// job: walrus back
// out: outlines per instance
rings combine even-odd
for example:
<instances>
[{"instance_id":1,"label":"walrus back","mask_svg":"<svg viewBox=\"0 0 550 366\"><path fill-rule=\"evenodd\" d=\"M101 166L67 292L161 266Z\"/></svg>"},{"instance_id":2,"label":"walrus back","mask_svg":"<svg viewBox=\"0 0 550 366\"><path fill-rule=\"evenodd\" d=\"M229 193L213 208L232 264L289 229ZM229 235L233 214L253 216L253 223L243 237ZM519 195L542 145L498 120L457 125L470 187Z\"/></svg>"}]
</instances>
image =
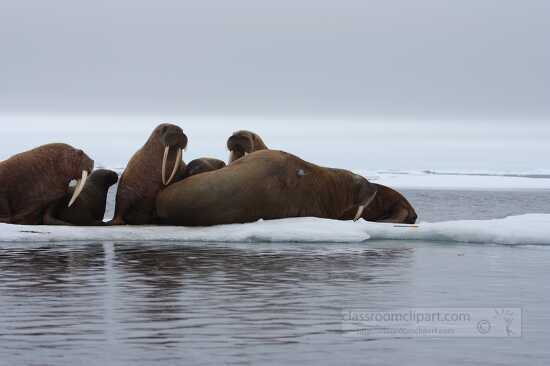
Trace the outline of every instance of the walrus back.
<instances>
[{"instance_id":1,"label":"walrus back","mask_svg":"<svg viewBox=\"0 0 550 366\"><path fill-rule=\"evenodd\" d=\"M273 150L262 150L248 155L221 169L193 176L169 187L160 193L157 199L157 213L164 224L192 226L202 226L222 224L251 222L261 219L271 219L308 216L329 217L329 209L326 203L327 187L331 185L330 175L334 173L329 170L304 161L290 154ZM339 187L333 187L332 192L338 191Z\"/></svg>"},{"instance_id":2,"label":"walrus back","mask_svg":"<svg viewBox=\"0 0 550 366\"><path fill-rule=\"evenodd\" d=\"M274 174L277 169L272 165L263 164L258 161L247 162L247 158L223 168L215 171L207 172L187 178L168 187L160 193L157 199L157 213L163 223L189 226L222 224L255 221L262 213L261 207L270 204L269 199L264 193L269 190L280 190Z\"/></svg>"}]
</instances>

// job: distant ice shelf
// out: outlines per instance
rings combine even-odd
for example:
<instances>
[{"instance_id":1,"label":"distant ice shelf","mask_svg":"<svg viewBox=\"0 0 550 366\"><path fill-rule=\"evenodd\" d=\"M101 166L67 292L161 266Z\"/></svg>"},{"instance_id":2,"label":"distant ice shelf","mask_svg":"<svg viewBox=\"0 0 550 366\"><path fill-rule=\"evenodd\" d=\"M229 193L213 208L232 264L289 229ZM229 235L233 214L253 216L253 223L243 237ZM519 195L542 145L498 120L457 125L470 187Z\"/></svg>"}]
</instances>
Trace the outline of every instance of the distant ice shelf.
<instances>
[{"instance_id":1,"label":"distant ice shelf","mask_svg":"<svg viewBox=\"0 0 550 366\"><path fill-rule=\"evenodd\" d=\"M0 243L31 242L132 241L136 242L151 241L178 242L255 242L346 243L368 242L368 240L415 240L445 242L481 243L520 245L550 245L550 214L528 214L499 219L485 220L466 220L431 223L421 223L417 225L400 225L381 223L341 221L315 218L293 218L277 220L259 221L254 223L225 225L209 227L159 227L155 226L89 227L32 226L0 224Z\"/></svg>"},{"instance_id":2,"label":"distant ice shelf","mask_svg":"<svg viewBox=\"0 0 550 366\"><path fill-rule=\"evenodd\" d=\"M550 190L550 178L546 175L503 175L446 173L420 172L377 172L359 171L373 182L400 189L440 189L473 190L523 190L527 189L544 190L542 189Z\"/></svg>"}]
</instances>

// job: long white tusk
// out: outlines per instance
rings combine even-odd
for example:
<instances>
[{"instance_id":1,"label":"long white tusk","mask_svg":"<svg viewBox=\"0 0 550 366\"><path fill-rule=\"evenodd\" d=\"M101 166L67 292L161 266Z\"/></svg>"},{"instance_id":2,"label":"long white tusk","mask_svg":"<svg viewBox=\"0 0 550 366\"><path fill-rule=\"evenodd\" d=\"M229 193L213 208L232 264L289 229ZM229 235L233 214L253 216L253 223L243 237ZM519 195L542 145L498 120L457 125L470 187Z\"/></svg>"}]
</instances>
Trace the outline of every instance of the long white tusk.
<instances>
[{"instance_id":1,"label":"long white tusk","mask_svg":"<svg viewBox=\"0 0 550 366\"><path fill-rule=\"evenodd\" d=\"M81 193L84 188L86 181L88 177L88 171L84 170L83 171L81 180L78 182L72 197L67 207L71 207L77 199Z\"/></svg>"},{"instance_id":2,"label":"long white tusk","mask_svg":"<svg viewBox=\"0 0 550 366\"><path fill-rule=\"evenodd\" d=\"M182 156L182 149L178 149L176 159L173 170L170 177L166 183L165 185L169 185L175 177L177 172L178 171L181 164Z\"/></svg>"},{"instance_id":3,"label":"long white tusk","mask_svg":"<svg viewBox=\"0 0 550 366\"><path fill-rule=\"evenodd\" d=\"M379 191L375 191L375 192L368 200L364 205L366 207L368 207L370 205L377 195L377 192Z\"/></svg>"},{"instance_id":4,"label":"long white tusk","mask_svg":"<svg viewBox=\"0 0 550 366\"><path fill-rule=\"evenodd\" d=\"M166 146L165 149L162 164L162 181L165 186L167 185L166 180L166 167L169 150L170 149L169 146Z\"/></svg>"},{"instance_id":5,"label":"long white tusk","mask_svg":"<svg viewBox=\"0 0 550 366\"><path fill-rule=\"evenodd\" d=\"M228 163L232 163L235 159L235 152L232 150L230 150L229 159Z\"/></svg>"},{"instance_id":6,"label":"long white tusk","mask_svg":"<svg viewBox=\"0 0 550 366\"><path fill-rule=\"evenodd\" d=\"M365 207L365 205L360 205L354 218L353 221L355 221L359 220L359 217L360 219L362 215Z\"/></svg>"},{"instance_id":7,"label":"long white tusk","mask_svg":"<svg viewBox=\"0 0 550 366\"><path fill-rule=\"evenodd\" d=\"M365 204L359 206L356 215L353 220L354 221L360 220L358 219L362 217L362 216L364 209L370 205L376 196L377 195L377 191L375 191L375 193L369 198Z\"/></svg>"}]
</instances>

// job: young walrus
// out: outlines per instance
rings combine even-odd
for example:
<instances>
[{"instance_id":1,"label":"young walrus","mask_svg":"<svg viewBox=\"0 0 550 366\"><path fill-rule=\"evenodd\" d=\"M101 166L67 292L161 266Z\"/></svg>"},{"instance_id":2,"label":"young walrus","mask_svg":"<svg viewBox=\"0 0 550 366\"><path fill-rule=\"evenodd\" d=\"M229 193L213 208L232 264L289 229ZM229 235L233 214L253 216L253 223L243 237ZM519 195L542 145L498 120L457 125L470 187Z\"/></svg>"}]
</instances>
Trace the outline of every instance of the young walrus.
<instances>
[{"instance_id":1,"label":"young walrus","mask_svg":"<svg viewBox=\"0 0 550 366\"><path fill-rule=\"evenodd\" d=\"M181 128L172 124L161 124L154 130L144 146L133 155L120 179L116 199L115 215L110 224L115 225L139 225L154 224L156 219L155 204L156 197L160 191L174 182L181 175L185 168L185 164L182 160L183 150L187 147L188 139Z\"/></svg>"},{"instance_id":2,"label":"young walrus","mask_svg":"<svg viewBox=\"0 0 550 366\"><path fill-rule=\"evenodd\" d=\"M106 225L103 221L105 213L106 203L108 191L111 186L117 183L118 179L118 174L112 171L103 169L94 171L88 179L77 201L69 208L68 204L75 188L71 188L69 192L66 196L50 205L44 215L43 223L46 225L65 225L88 226L97 226Z\"/></svg>"},{"instance_id":3,"label":"young walrus","mask_svg":"<svg viewBox=\"0 0 550 366\"><path fill-rule=\"evenodd\" d=\"M417 215L413 207L407 199L400 193L391 188L379 184L375 184L378 190L377 196L371 205L363 211L361 217L367 221L413 224L417 221ZM268 149L268 148L259 135L250 131L237 131L227 140L227 146L230 151L230 163L256 151ZM353 207L339 219L346 220L350 220L354 218L357 212L357 207Z\"/></svg>"},{"instance_id":4,"label":"young walrus","mask_svg":"<svg viewBox=\"0 0 550 366\"><path fill-rule=\"evenodd\" d=\"M41 224L44 211L51 203L65 196L70 182L77 178L78 183L73 195L68 204L72 205L76 202L84 186L89 173L93 170L94 162L81 149L76 149L69 145L60 143L52 143L16 155L0 163L0 223L35 225Z\"/></svg>"},{"instance_id":5,"label":"young walrus","mask_svg":"<svg viewBox=\"0 0 550 366\"><path fill-rule=\"evenodd\" d=\"M220 169L226 166L225 162L221 160L213 158L209 158L203 157L204 158L195 159L188 163L185 171L183 177L184 179L195 175L203 173Z\"/></svg>"}]
</instances>

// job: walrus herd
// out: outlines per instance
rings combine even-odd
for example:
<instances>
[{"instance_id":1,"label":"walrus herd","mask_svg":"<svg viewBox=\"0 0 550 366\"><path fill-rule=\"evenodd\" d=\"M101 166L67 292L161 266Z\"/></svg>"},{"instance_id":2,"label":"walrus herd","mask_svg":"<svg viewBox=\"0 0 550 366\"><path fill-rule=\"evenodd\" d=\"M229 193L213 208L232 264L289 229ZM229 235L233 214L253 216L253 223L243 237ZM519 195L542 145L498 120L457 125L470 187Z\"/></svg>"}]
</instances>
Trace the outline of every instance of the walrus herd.
<instances>
[{"instance_id":1,"label":"walrus herd","mask_svg":"<svg viewBox=\"0 0 550 366\"><path fill-rule=\"evenodd\" d=\"M111 225L162 225L205 226L294 217L315 217L342 220L357 220L361 218L370 221L414 224L417 218L415 210L402 194L388 187L369 182L366 178L346 170L318 166L286 152L269 149L258 134L244 130L235 132L226 142L230 155L227 165L223 160L206 157L194 160L187 164L183 161L183 152L187 147L188 139L183 130L174 124L160 124L152 133L148 140L131 158L120 178L115 172L103 169L94 171L94 161L81 150L65 144L48 144L16 155L0 163L0 223L31 225L69 225L88 226ZM108 189L118 182L114 219L108 222L103 222ZM69 184L76 180L75 187Z\"/></svg>"}]
</instances>

